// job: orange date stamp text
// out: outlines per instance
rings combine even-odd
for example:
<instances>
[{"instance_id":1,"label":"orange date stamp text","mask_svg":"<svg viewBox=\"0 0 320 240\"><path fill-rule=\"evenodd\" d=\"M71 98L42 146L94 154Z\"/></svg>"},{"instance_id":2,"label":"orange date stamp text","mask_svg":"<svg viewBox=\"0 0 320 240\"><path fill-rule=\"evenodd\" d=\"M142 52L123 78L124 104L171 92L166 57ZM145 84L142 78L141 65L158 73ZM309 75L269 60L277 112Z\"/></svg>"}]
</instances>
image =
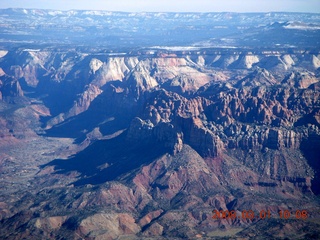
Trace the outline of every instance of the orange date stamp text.
<instances>
[{"instance_id":1,"label":"orange date stamp text","mask_svg":"<svg viewBox=\"0 0 320 240\"><path fill-rule=\"evenodd\" d=\"M237 219L249 220L258 219L262 219L260 220L273 218L288 219L290 218L306 220L308 218L308 214L307 210L295 210L297 211L281 210L277 214L271 213L270 210L262 210L258 212L254 212L253 210L244 210L240 211L230 210L213 210L212 213L212 219L232 219L230 220Z\"/></svg>"}]
</instances>

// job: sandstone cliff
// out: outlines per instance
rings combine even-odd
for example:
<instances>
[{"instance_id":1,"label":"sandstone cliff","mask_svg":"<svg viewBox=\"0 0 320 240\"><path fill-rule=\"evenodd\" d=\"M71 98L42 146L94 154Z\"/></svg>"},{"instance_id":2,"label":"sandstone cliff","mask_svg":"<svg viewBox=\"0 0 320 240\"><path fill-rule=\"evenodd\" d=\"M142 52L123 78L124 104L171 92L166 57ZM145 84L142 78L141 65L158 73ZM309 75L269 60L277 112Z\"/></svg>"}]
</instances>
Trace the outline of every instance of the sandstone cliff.
<instances>
[{"instance_id":1,"label":"sandstone cliff","mask_svg":"<svg viewBox=\"0 0 320 240\"><path fill-rule=\"evenodd\" d=\"M307 58L297 53L246 53L234 51L228 54L216 53L209 55L200 53L139 55L133 56L112 56L102 53L97 54L19 51L20 58L8 58L18 54L9 52L1 58L2 70L0 88L3 100L9 96L13 101L9 103L1 101L0 132L0 150L4 149L10 154L0 155L0 171L7 181L15 173L11 167L15 159L26 155L17 147L9 153L7 147L39 139L45 141L45 149L40 143L31 149L36 162L45 159L37 174L29 179L30 172L20 172L28 181L19 185L12 181L5 182L17 187L10 188L22 200L7 198L9 189L0 200L0 214L3 236L11 235L16 238L30 237L30 233L48 238L56 237L75 238L113 239L120 236L140 239L144 237L177 237L191 239L202 236L210 238L212 232L240 227L246 229L258 221L247 219L212 219L212 210L235 210L240 216L242 211L250 209L258 213L263 209L269 210L274 217L283 209L309 209L311 218L317 203L314 199L319 192L319 171L320 127L319 72L315 69L317 57L305 52ZM13 109L11 104L23 100L22 104ZM46 135L44 129L40 124L47 124ZM314 63L307 68L302 66L307 63ZM302 228L310 223L304 220ZM18 194L16 189L26 189Z\"/></svg>"}]
</instances>

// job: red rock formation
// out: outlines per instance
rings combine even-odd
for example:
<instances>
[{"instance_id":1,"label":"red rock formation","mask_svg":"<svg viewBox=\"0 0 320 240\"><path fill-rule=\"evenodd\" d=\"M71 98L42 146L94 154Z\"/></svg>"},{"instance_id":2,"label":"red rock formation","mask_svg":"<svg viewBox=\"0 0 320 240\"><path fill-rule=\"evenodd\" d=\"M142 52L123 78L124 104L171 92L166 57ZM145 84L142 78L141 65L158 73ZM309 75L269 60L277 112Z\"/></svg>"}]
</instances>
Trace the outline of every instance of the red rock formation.
<instances>
[{"instance_id":1,"label":"red rock formation","mask_svg":"<svg viewBox=\"0 0 320 240\"><path fill-rule=\"evenodd\" d=\"M192 239L198 236L208 237L209 233L234 226L246 228L253 222L258 224L263 221L236 219L212 219L212 210L234 210L241 215L241 211L251 209L257 213L263 209L269 209L275 217L280 209L307 208L317 206L312 196L318 183L319 164L315 160L319 155L320 131L318 77L315 73L298 70L300 59L296 56L277 53L273 56L255 55L251 58L236 51L232 54L223 56L219 53L211 56L181 57L164 55L160 57L115 57L87 56L75 53L58 53L54 54L32 53L20 55L29 61L26 66L18 62L10 67L4 65L5 74L12 67L10 74L25 80L28 86L37 86L36 91L56 97L71 92L68 96L68 107L63 111L59 110L48 123L56 127L79 125L84 127L76 130L85 132L82 136L87 139L82 143L82 152L70 151L75 154L68 159L51 161L33 179L36 183L30 188L25 187L27 194L16 194L24 201L0 199L0 216L5 238L15 231L13 238L31 237L31 233L50 239L50 237L112 239L125 235L136 238L165 236ZM40 130L40 116L49 116L50 112L39 100L30 106L12 110L3 107L6 118L0 116L0 135L13 146L19 138L29 140L31 136L36 136L35 129ZM7 85L11 97L19 97L21 88L16 78L11 78ZM1 78L1 92L9 78L4 74ZM212 65L225 68L212 70ZM71 130L67 127L65 133L70 134ZM26 212L20 211L27 208L32 210ZM12 213L10 208L21 214ZM68 91L60 92L66 86ZM85 166L76 166L80 162ZM7 159L0 164L7 164Z\"/></svg>"},{"instance_id":2,"label":"red rock formation","mask_svg":"<svg viewBox=\"0 0 320 240\"><path fill-rule=\"evenodd\" d=\"M286 77L282 82L289 85L290 86L301 89L305 89L309 87L311 85L315 83L319 82L319 78L318 80L313 73L309 72L292 72L290 75L286 76Z\"/></svg>"}]
</instances>

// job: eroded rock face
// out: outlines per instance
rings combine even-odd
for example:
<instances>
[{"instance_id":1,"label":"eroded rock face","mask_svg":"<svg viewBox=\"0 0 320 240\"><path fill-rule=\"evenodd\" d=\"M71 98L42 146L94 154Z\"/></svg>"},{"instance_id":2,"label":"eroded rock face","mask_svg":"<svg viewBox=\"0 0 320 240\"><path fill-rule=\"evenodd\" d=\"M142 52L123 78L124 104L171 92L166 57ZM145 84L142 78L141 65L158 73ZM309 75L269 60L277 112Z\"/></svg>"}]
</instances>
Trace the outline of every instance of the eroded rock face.
<instances>
[{"instance_id":1,"label":"eroded rock face","mask_svg":"<svg viewBox=\"0 0 320 240\"><path fill-rule=\"evenodd\" d=\"M24 96L24 94L20 84L16 79L7 75L4 75L0 77L0 100L12 97L20 97Z\"/></svg>"},{"instance_id":2,"label":"eroded rock face","mask_svg":"<svg viewBox=\"0 0 320 240\"><path fill-rule=\"evenodd\" d=\"M120 235L134 235L140 231L140 227L135 224L135 220L128 214L96 214L85 219L81 222L78 231L80 236L86 236L91 237L97 239L113 239Z\"/></svg>"},{"instance_id":3,"label":"eroded rock face","mask_svg":"<svg viewBox=\"0 0 320 240\"><path fill-rule=\"evenodd\" d=\"M210 96L210 100L200 97L188 100L175 94L170 94L165 91L155 92L148 100L146 108L141 116L150 122L149 127L151 129L162 121L169 122L182 132L182 141L192 146L204 156L216 156L227 146L234 148L239 147L246 149L260 149L268 148L280 150L284 148L299 149L302 139L308 138L304 131L295 129L289 130L288 127L292 127L302 121L306 121L317 122L317 112L314 112L313 103L319 103L319 93L311 91L307 89L299 92L293 88L286 86L283 88L274 89L265 85L256 87L252 89L243 88L239 89L225 86L213 85L218 94ZM294 98L297 94L302 95L303 102L299 102ZM223 133L216 133L221 125L224 128ZM311 116L307 118L300 118L307 113ZM212 88L210 87L205 90L204 95ZM252 128L251 123L258 124ZM228 139L223 142L219 139ZM148 136L141 132L142 136ZM181 117L172 117L177 115ZM130 135L132 130L130 127Z\"/></svg>"},{"instance_id":4,"label":"eroded rock face","mask_svg":"<svg viewBox=\"0 0 320 240\"><path fill-rule=\"evenodd\" d=\"M64 224L67 219L67 216L54 216L56 217L41 218L37 219L35 225L37 228L48 231L53 230L59 230L63 224Z\"/></svg>"},{"instance_id":5,"label":"eroded rock face","mask_svg":"<svg viewBox=\"0 0 320 240\"><path fill-rule=\"evenodd\" d=\"M77 100L69 110L68 112L59 114L59 115L49 120L46 127L49 128L66 120L83 112L87 110L89 107L91 103L98 95L102 93L102 92L103 91L96 86L91 84L86 87L86 88L82 94L78 96Z\"/></svg>"},{"instance_id":6,"label":"eroded rock face","mask_svg":"<svg viewBox=\"0 0 320 240\"><path fill-rule=\"evenodd\" d=\"M207 156L214 157L218 156L223 150L224 146L218 135L204 126L199 118L180 118L181 126L183 130L184 134L184 138L185 142L191 146L201 154L202 156L207 157Z\"/></svg>"},{"instance_id":7,"label":"eroded rock face","mask_svg":"<svg viewBox=\"0 0 320 240\"><path fill-rule=\"evenodd\" d=\"M263 68L261 69L259 68L257 69L246 77L239 81L236 86L239 87L245 87L252 86L250 87L263 86L271 86L277 84L277 80L275 78L270 72Z\"/></svg>"},{"instance_id":8,"label":"eroded rock face","mask_svg":"<svg viewBox=\"0 0 320 240\"><path fill-rule=\"evenodd\" d=\"M292 72L290 75L286 76L286 77L283 81L283 83L287 84L290 86L301 89L305 89L309 87L311 85L320 81L316 78L314 73L308 72Z\"/></svg>"},{"instance_id":9,"label":"eroded rock face","mask_svg":"<svg viewBox=\"0 0 320 240\"><path fill-rule=\"evenodd\" d=\"M23 89L49 95L43 99L25 96L27 106L12 110L4 105L6 117L0 116L0 143L17 144L37 136L35 129L42 130L40 119L46 117L47 129L58 130L67 136L74 133L82 151L60 147L56 152L70 152L70 159L57 159L42 167L32 186L32 194L19 195L26 203L16 200L0 202L0 216L6 236L18 228L15 238L31 237L31 233L42 234L46 238L54 237L100 239L114 239L120 236L135 238L164 236L191 239L202 236L207 237L216 230L237 227L247 228L255 220L231 219L212 220L212 210L234 210L241 215L241 211L251 209L257 212L267 208L275 215L282 209L310 208L318 205L303 196L313 196L317 193L319 163L313 159L318 159L320 146L319 74L314 67L318 65L316 56L303 57L293 54L245 54L241 53L204 55L200 54L160 54L151 56L109 57L76 53L46 53L40 52L21 52L21 61L7 66L6 58L16 55L10 52L3 56L0 90L3 99L8 96L15 100L24 97ZM0 167L11 163L11 155L0 155ZM307 69L302 68L308 61L314 64Z\"/></svg>"},{"instance_id":10,"label":"eroded rock face","mask_svg":"<svg viewBox=\"0 0 320 240\"><path fill-rule=\"evenodd\" d=\"M128 138L137 141L144 139L155 139L160 142L163 142L165 147L169 149L174 153L181 151L183 143L187 143L196 149L204 156L217 156L223 146L218 136L216 136L208 129L203 126L202 122L198 117L204 112L204 108L210 103L205 99L199 98L188 100L175 94L171 95L165 91L155 92L154 96L149 99L147 107L142 115L148 118L146 121L135 118L132 122L128 132Z\"/></svg>"},{"instance_id":11,"label":"eroded rock face","mask_svg":"<svg viewBox=\"0 0 320 240\"><path fill-rule=\"evenodd\" d=\"M161 122L155 126L149 121L145 121L139 118L135 118L131 123L128 133L127 138L129 142L139 142L143 143L156 140L155 141L160 143L171 152L174 154L181 151L183 145L182 136L182 132L176 129L172 124L165 122Z\"/></svg>"}]
</instances>

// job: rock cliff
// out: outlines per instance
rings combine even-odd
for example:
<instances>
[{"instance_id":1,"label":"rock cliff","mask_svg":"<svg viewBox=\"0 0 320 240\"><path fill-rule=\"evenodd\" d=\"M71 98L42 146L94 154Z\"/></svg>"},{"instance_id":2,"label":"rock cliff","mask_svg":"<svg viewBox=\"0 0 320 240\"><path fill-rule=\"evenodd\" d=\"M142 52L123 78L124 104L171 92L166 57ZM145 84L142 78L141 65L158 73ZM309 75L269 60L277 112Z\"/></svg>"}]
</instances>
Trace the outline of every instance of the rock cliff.
<instances>
[{"instance_id":1,"label":"rock cliff","mask_svg":"<svg viewBox=\"0 0 320 240\"><path fill-rule=\"evenodd\" d=\"M59 236L69 238L113 239L122 236L140 239L146 237L177 237L183 238L210 237L211 233L222 229L231 230L235 227L246 229L256 223L256 219L212 219L212 210L235 210L240 216L242 211L250 209L257 213L266 208L274 217L283 209L308 209L311 219L313 210L317 205L316 197L319 193L320 125L319 73L316 67L318 57L310 53L301 54L263 52L247 53L238 52L206 54L199 52L144 55L112 56L103 53L97 54L51 52L18 51L5 54L1 57L0 90L2 98L0 105L3 110L0 116L0 150L5 149L6 155L0 155L0 172L6 177L3 181L10 179L15 159L25 155L20 148L8 149L13 144L31 144L35 161L46 160L29 182L33 186L18 185L22 192L14 194L24 201L16 200L6 201L9 191L0 200L0 214L3 231L0 236L16 238L31 237L30 233L48 238ZM28 167L20 173L26 178L30 176ZM310 222L304 222L302 227L306 227ZM32 143L38 141L36 148ZM38 142L44 142L45 148Z\"/></svg>"}]
</instances>

